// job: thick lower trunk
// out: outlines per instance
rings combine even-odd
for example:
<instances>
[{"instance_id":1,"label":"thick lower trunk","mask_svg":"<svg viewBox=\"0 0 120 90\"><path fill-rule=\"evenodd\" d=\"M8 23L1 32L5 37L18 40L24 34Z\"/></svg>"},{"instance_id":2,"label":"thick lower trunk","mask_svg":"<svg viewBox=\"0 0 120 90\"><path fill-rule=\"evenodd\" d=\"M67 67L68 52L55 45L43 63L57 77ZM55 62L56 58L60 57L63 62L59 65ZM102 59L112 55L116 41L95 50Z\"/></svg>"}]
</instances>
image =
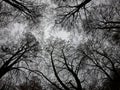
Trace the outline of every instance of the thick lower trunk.
<instances>
[{"instance_id":1,"label":"thick lower trunk","mask_svg":"<svg viewBox=\"0 0 120 90\"><path fill-rule=\"evenodd\" d=\"M0 79L8 72L9 72L10 69L8 68L0 68Z\"/></svg>"}]
</instances>

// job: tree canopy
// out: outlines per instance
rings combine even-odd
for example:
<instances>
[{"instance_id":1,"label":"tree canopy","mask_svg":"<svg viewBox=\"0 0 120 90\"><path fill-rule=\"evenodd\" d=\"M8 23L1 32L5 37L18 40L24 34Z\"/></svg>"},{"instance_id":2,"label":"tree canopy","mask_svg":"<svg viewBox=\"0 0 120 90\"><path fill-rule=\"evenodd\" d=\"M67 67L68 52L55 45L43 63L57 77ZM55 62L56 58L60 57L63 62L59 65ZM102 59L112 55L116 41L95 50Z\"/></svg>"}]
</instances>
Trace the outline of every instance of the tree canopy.
<instances>
[{"instance_id":1,"label":"tree canopy","mask_svg":"<svg viewBox=\"0 0 120 90\"><path fill-rule=\"evenodd\" d=\"M59 0L1 0L0 3L0 90L120 90L120 30L120 0ZM59 37L63 37L58 33L60 32L64 33L64 31L67 33L63 35L69 36L65 40ZM50 34L46 39L46 35ZM55 37L55 32L57 34Z\"/></svg>"}]
</instances>

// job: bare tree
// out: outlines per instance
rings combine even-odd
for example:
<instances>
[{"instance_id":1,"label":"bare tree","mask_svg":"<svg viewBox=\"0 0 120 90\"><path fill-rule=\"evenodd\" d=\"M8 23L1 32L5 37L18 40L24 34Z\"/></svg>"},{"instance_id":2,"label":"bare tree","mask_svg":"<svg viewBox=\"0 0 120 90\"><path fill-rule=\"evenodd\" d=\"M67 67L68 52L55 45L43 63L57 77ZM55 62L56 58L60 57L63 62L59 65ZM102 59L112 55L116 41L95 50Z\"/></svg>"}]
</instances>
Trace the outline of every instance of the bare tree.
<instances>
[{"instance_id":1,"label":"bare tree","mask_svg":"<svg viewBox=\"0 0 120 90\"><path fill-rule=\"evenodd\" d=\"M71 46L71 45L66 43L65 41L61 41L57 40L50 44L48 46L46 49L48 53L49 57L48 57L50 60L49 66L52 70L51 74L52 73L54 73L55 78L57 79L54 81L51 79L47 78L48 76L44 76L44 77L48 79L46 80L48 81L59 90L72 90L70 89L77 90L83 90L82 83L84 83L85 79L85 77L83 77L84 70L82 69L86 68L84 66L84 61L85 57L84 56L80 56L80 55L77 51L76 53L75 47Z\"/></svg>"},{"instance_id":2,"label":"bare tree","mask_svg":"<svg viewBox=\"0 0 120 90\"><path fill-rule=\"evenodd\" d=\"M119 68L119 49L109 45L108 46L104 46L104 42L103 41L101 45L100 43L102 42L95 43L94 44L92 40L91 43L89 42L82 47L79 47L80 52L88 58L85 59L89 62L87 63L91 68L91 72L93 72L94 77L95 75L94 73L98 72L96 73L100 75L97 76L102 78L99 79L103 80L100 82L103 82L103 88L104 87L106 87L102 90L114 90L116 87L116 90L119 90L120 77ZM98 84L102 84L102 83L98 83ZM97 77L96 79L98 79ZM105 79L105 83L104 81ZM106 88L108 89L105 89Z\"/></svg>"},{"instance_id":3,"label":"bare tree","mask_svg":"<svg viewBox=\"0 0 120 90\"><path fill-rule=\"evenodd\" d=\"M31 3L35 3L33 2L28 1L16 0L3 0L3 1L17 9L21 11L27 15L28 15L28 17L34 18L38 16L35 14L40 14L36 11L34 11L35 9L34 10L35 5ZM39 6L36 6L36 10L37 8ZM32 9L29 8L33 7L32 8ZM28 5L27 6L27 4L28 4Z\"/></svg>"},{"instance_id":4,"label":"bare tree","mask_svg":"<svg viewBox=\"0 0 120 90\"><path fill-rule=\"evenodd\" d=\"M20 42L17 44L12 43L10 44L11 43L1 46L0 63L0 74L1 72L0 77L0 79L7 74L12 71L16 73L19 71L22 71L22 68L24 68L24 66L28 66L29 68L29 66L28 62L32 62L32 57L36 57L35 56L37 53L38 49L37 47L39 43L36 41L35 37L31 34L26 34L25 38ZM25 64L27 65L22 66L22 63Z\"/></svg>"},{"instance_id":5,"label":"bare tree","mask_svg":"<svg viewBox=\"0 0 120 90\"><path fill-rule=\"evenodd\" d=\"M114 44L117 43L115 44L119 44L119 38L120 40L119 36L120 38L119 31L120 25L119 20L120 16L118 10L119 12L119 5L120 3L115 1L116 0L110 0L107 2L105 2L91 8L90 12L89 10L88 12L86 17L87 17L82 23L84 31L88 34L93 34L91 35L95 36L97 32L97 37L99 32L100 33L102 33L102 36L99 35L101 37L106 38L110 42Z\"/></svg>"},{"instance_id":6,"label":"bare tree","mask_svg":"<svg viewBox=\"0 0 120 90\"><path fill-rule=\"evenodd\" d=\"M1 7L0 8L0 26L3 27L7 26L10 22L21 22L23 23L27 21L27 23L28 21L30 25L28 25L32 27L31 25L38 25L36 24L40 23L40 19L43 17L43 13L47 5L42 3L37 3L36 1L24 0L2 0L0 3Z\"/></svg>"},{"instance_id":7,"label":"bare tree","mask_svg":"<svg viewBox=\"0 0 120 90\"><path fill-rule=\"evenodd\" d=\"M58 6L57 10L58 14L57 15L58 19L56 20L56 24L61 24L63 28L64 27L68 27L69 30L71 26L72 27L76 26L76 24L78 24L81 19L81 16L84 14L82 12L84 11L87 5L88 4L93 0L68 0L70 1L64 0L59 0L57 1L55 0L55 4L56 2Z\"/></svg>"}]
</instances>

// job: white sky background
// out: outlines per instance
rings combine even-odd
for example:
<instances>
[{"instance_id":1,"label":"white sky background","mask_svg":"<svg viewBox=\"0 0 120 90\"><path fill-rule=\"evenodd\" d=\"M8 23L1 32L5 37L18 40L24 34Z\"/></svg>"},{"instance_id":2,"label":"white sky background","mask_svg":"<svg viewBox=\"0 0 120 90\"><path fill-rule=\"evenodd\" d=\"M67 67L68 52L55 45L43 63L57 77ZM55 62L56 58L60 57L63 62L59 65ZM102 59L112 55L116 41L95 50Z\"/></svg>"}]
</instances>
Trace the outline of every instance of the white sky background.
<instances>
[{"instance_id":1,"label":"white sky background","mask_svg":"<svg viewBox=\"0 0 120 90\"><path fill-rule=\"evenodd\" d=\"M55 13L56 12L51 10L51 8L57 7L52 3L51 4L51 0L41 0L41 2L46 3L48 4L48 8L46 10L44 14L44 16L40 25L39 28L34 28L36 29L30 31L36 36L36 37L40 39L42 37L43 37L42 40L45 39L46 39L52 36L59 38L65 39L68 40L68 38L70 34L70 33L67 32L63 30L53 30L53 28L52 28L54 25L54 18L53 17ZM12 32L11 32L13 37L14 35L16 39L17 38L19 37L15 34L19 33L20 35L18 36L21 36L22 32L26 32L26 30L29 31L26 27L27 25L22 24L18 23L15 23L13 29L12 27ZM57 28L55 29L60 29L58 28Z\"/></svg>"},{"instance_id":2,"label":"white sky background","mask_svg":"<svg viewBox=\"0 0 120 90\"><path fill-rule=\"evenodd\" d=\"M39 28L32 30L31 31L37 38L41 40L46 39L52 36L59 38L65 39L65 40L73 39L74 44L75 43L76 43L80 41L84 35L85 34L78 35L80 34L75 34L75 36L74 36L73 35L73 34L64 30L59 29L61 28L56 28L56 30L53 30L54 23L54 19L53 17L55 13L55 11L51 11L53 10L50 8L54 8L56 7L52 2L51 4L51 0L41 0L41 2L48 3L49 7L46 9L44 17L42 23L39 27ZM8 32L10 31L8 38L5 39L15 39L13 40L17 39L16 40L20 37L21 37L24 32L29 31L26 27L28 25L20 23L14 23L16 24L11 24L10 27L5 28L5 30L9 31ZM95 0L92 0L96 2L96 4L99 4L100 1L100 3L103 2L103 0L99 0L99 2ZM0 37L0 38L4 38L2 37ZM43 37L42 39L40 38ZM74 39L72 38L74 37L74 38Z\"/></svg>"}]
</instances>

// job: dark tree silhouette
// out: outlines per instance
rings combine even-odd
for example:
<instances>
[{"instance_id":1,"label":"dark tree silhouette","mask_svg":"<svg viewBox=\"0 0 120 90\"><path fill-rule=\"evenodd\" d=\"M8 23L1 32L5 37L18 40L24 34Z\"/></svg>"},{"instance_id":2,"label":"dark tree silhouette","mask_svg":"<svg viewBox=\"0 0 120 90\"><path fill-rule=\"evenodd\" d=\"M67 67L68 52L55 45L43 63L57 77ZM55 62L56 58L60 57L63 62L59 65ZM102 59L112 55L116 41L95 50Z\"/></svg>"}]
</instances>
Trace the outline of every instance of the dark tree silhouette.
<instances>
[{"instance_id":1,"label":"dark tree silhouette","mask_svg":"<svg viewBox=\"0 0 120 90\"><path fill-rule=\"evenodd\" d=\"M59 90L72 90L70 89L77 90L83 90L82 83L84 82L85 76L84 78L80 78L80 74L82 76L80 72L81 72L84 67L84 61L85 57L84 56L80 56L78 52L76 52L74 47L73 47L68 44L64 44L67 42L63 41L61 41L57 40L52 43L50 43L46 49L48 53L50 60L50 64L51 62L50 68L51 66L53 70L52 70L56 79L56 81L53 81L45 76L43 77L47 78L47 82L48 81L55 87ZM65 76L68 78L63 79L64 77Z\"/></svg>"},{"instance_id":2,"label":"dark tree silhouette","mask_svg":"<svg viewBox=\"0 0 120 90\"><path fill-rule=\"evenodd\" d=\"M80 23L81 19L81 16L83 16L83 13L82 13L85 9L86 11L86 8L87 4L91 3L92 0L80 0L82 1L78 0L68 0L70 1L66 0L59 0L54 2L57 3L58 7L57 8L57 13L58 11L57 15L56 24L60 24L62 27L66 27L67 29L71 29L71 27L75 27L73 28L77 27L77 24Z\"/></svg>"},{"instance_id":3,"label":"dark tree silhouette","mask_svg":"<svg viewBox=\"0 0 120 90\"><path fill-rule=\"evenodd\" d=\"M24 67L19 64L23 62L26 64L29 62L33 62L32 61L30 58L35 56L37 53L38 49L37 47L39 43L36 41L35 37L31 34L26 34L24 39L18 44L13 45L15 44L11 43L13 44L9 44L1 46L1 50L0 59L1 59L0 66L0 79L4 76L9 72L14 70L19 71L23 71L20 69Z\"/></svg>"},{"instance_id":4,"label":"dark tree silhouette","mask_svg":"<svg viewBox=\"0 0 120 90\"><path fill-rule=\"evenodd\" d=\"M120 63L119 58L119 48L114 49L116 48L113 46L109 46L109 45L105 47L106 46L102 45L103 44L105 43L103 42L93 43L93 41L92 41L88 43L87 41L87 44L83 44L83 47L81 47L81 44L78 49L81 53L87 57L86 60L88 60L88 66L92 67L91 72L93 71L94 72L92 75L96 76L95 75L94 73L96 72L98 72L96 73L100 76L98 77L102 76L103 74L103 78L101 77L101 80L103 80L102 83L103 81L103 86L98 88L98 90L100 89L101 90L119 90L120 77L119 66ZM101 44L99 43L103 43ZM94 68L95 66L95 70ZM96 88L94 89L96 90Z\"/></svg>"}]
</instances>

